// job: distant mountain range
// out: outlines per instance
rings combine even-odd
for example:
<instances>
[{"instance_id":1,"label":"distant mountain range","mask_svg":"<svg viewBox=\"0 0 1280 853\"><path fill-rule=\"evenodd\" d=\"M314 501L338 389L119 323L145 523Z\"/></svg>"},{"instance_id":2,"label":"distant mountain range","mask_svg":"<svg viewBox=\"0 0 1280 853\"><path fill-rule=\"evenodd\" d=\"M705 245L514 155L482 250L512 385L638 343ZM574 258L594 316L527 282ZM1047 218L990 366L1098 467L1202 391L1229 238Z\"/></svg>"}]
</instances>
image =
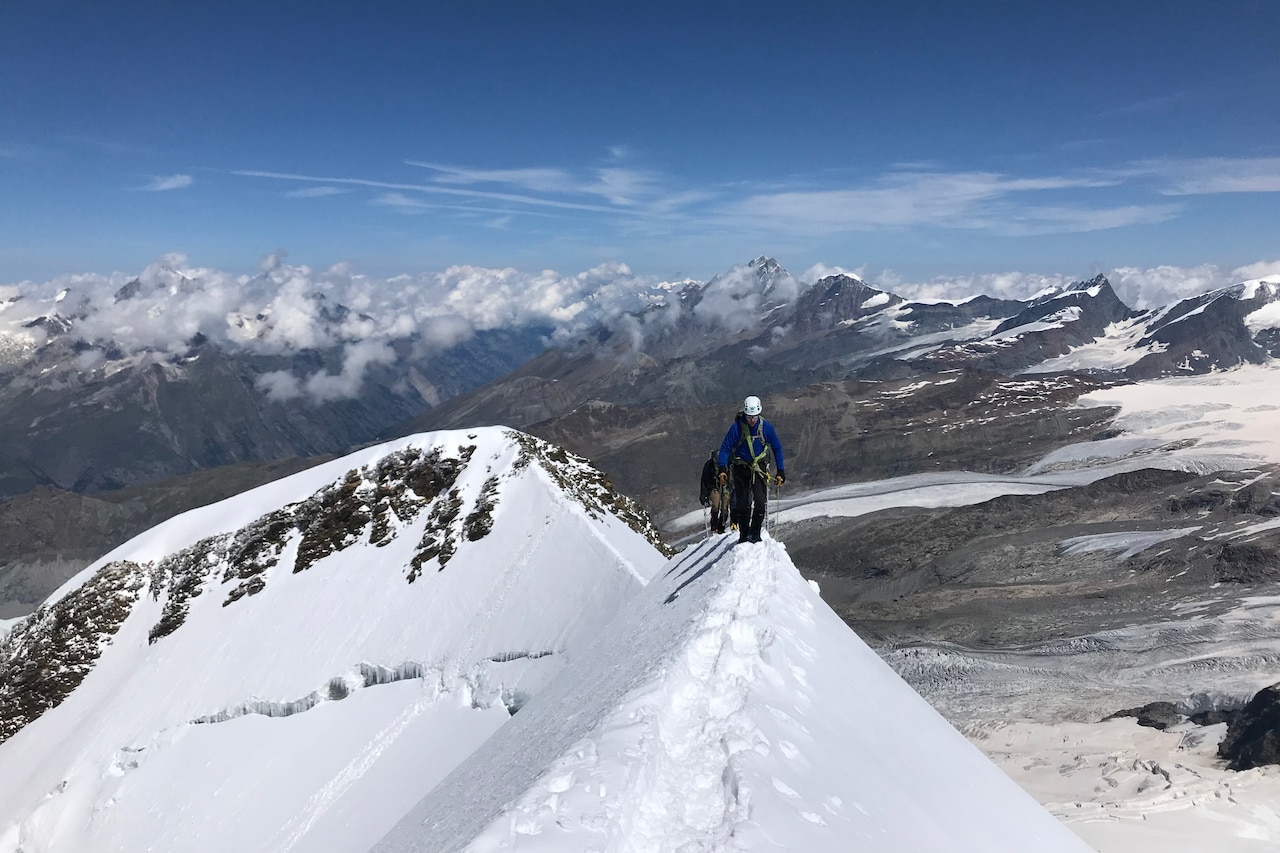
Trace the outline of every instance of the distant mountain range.
<instances>
[{"instance_id":1,"label":"distant mountain range","mask_svg":"<svg viewBox=\"0 0 1280 853\"><path fill-rule=\"evenodd\" d=\"M749 393L764 394L821 382L894 379L961 369L1007 374L1077 372L1108 381L1202 372L1261 361L1280 352L1280 278L1244 283L1141 313L1124 306L1103 276L1021 301L979 297L957 302L910 302L849 275L829 276L809 286L764 256L703 283L688 283L642 311L621 315L569 343L546 348L550 328L521 326L469 335L448 346L431 345L416 333L385 336L373 355L358 350L373 320L318 293L306 294L310 346L265 344L290 317L227 315L239 345L234 348L196 332L179 349L123 348L83 332L89 303L68 290L46 306L7 305L5 315L41 332L39 344L22 351L12 335L0 337L0 498L43 485L90 494L227 464L331 453L386 436L437 428L503 423L520 428L563 415L589 401L656 408L732 403ZM175 271L163 283L173 299L207 297ZM136 279L115 292L112 306L122 311L148 294Z\"/></svg>"},{"instance_id":2,"label":"distant mountain range","mask_svg":"<svg viewBox=\"0 0 1280 853\"><path fill-rule=\"evenodd\" d=\"M43 485L91 494L218 466L344 451L442 401L507 373L543 350L547 328L485 331L445 347L433 346L416 334L389 337L364 351L357 335L363 324L345 306L328 304L323 293L307 294L310 347L267 343L275 326L300 319L227 316L243 344L233 348L196 331L176 346L124 346L104 337L101 328L80 329L91 317L87 298L64 290L49 306L7 305L5 315L19 317L9 334L0 336L0 499ZM143 292L136 280L116 291L113 306L122 311ZM181 279L171 299L183 299ZM193 290L186 298L199 299L204 294Z\"/></svg>"},{"instance_id":3,"label":"distant mountain range","mask_svg":"<svg viewBox=\"0 0 1280 853\"><path fill-rule=\"evenodd\" d=\"M817 382L896 379L961 369L1006 374L1078 373L1109 382L1211 371L1280 356L1280 277L1244 283L1177 302L1158 310L1134 311L1121 302L1104 276L1018 301L977 296L963 301L909 301L848 275L835 275L806 287L769 258L761 258L703 284L688 284L674 299L568 346L552 348L511 374L436 407L399 430L498 422L524 426L564 414L588 400L653 407L730 403L749 393L769 393Z\"/></svg>"},{"instance_id":4,"label":"distant mountain range","mask_svg":"<svg viewBox=\"0 0 1280 853\"><path fill-rule=\"evenodd\" d=\"M46 304L0 303L0 445L0 525L16 534L0 540L0 616L27 611L89 556L181 510L228 495L216 470L241 465L230 481L249 486L287 470L254 467L292 458L287 469L373 441L437 429L506 424L556 441L591 459L659 518L688 501L690 469L715 446L744 395L759 394L794 457L793 479L809 486L948 467L1007 472L1064 442L1102 433L1108 411L1073 409L1075 397L1100 385L1220 369L1280 356L1280 276L1243 283L1153 310L1135 311L1121 303L1103 276L1019 301L978 296L962 301L910 301L847 274L807 284L764 256L704 282L685 282L639 300L649 307L612 317L583 335L548 347L550 327L516 326L429 340L419 331L396 332L319 292L306 292L292 304L309 324L306 335L280 336L297 318L286 311L228 314L222 339L196 332L182 338L182 299L211 299L196 283L171 269L155 280L129 282L106 300L125 325L106 329L90 310L103 296L66 290ZM83 521L73 535L24 522L56 503ZM179 346L138 345L136 329L157 322ZM165 479L164 497L117 497L122 486L145 490ZM172 315L155 316L158 292Z\"/></svg>"}]
</instances>

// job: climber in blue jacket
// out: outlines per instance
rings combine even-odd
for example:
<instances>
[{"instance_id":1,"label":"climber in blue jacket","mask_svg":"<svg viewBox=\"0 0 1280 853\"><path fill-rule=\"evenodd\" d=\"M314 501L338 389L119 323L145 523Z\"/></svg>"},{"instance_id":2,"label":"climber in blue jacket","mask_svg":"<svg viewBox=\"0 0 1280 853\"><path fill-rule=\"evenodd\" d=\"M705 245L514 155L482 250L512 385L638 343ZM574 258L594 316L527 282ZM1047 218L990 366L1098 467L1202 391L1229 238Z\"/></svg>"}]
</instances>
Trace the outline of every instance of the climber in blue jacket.
<instances>
[{"instance_id":1,"label":"climber in blue jacket","mask_svg":"<svg viewBox=\"0 0 1280 853\"><path fill-rule=\"evenodd\" d=\"M717 457L720 482L726 482L732 470L732 521L739 527L739 542L759 542L767 505L769 474L766 456L771 449L776 470L775 483L780 486L785 482L784 458L780 441L772 425L761 416L762 408L760 399L755 395L746 397L742 409L725 435Z\"/></svg>"}]
</instances>

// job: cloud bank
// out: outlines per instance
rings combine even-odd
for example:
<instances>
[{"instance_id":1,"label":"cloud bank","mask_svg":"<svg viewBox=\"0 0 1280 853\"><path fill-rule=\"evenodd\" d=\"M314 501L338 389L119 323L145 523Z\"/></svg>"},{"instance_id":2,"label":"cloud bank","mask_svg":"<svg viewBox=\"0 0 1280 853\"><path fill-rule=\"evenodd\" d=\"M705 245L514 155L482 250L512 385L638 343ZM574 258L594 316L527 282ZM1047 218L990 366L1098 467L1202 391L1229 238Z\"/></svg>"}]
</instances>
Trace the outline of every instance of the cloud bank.
<instances>
[{"instance_id":1,"label":"cloud bank","mask_svg":"<svg viewBox=\"0 0 1280 853\"><path fill-rule=\"evenodd\" d=\"M553 343L570 343L600 323L628 335L638 347L652 335L668 332L678 311L645 311L656 304L673 302L689 281L669 282L635 274L625 263L603 264L575 274L459 265L437 272L381 278L367 277L342 264L320 271L286 262L283 251L266 256L258 273L249 276L194 266L181 254L163 256L138 274L86 274L0 286L0 343L9 360L26 357L49 336L40 318L55 315L74 320L69 335L82 343L76 362L87 371L109 360L149 352L179 357L199 338L229 351L271 356L340 348L339 371L299 375L280 370L260 376L258 387L275 399L333 400L356 393L369 366L394 362L393 342L411 341L419 354L446 349L491 329L538 329ZM734 331L751 329L772 306L795 300L807 285L832 274L850 274L909 299L960 299L979 294L1022 300L1049 287L1060 287L1093 275L1011 272L912 280L887 269L874 273L818 263L796 277L781 271L761 279L755 267L742 263L708 282L693 313L698 321ZM1225 269L1214 265L1103 269L1122 300L1136 309L1151 308L1231 284L1280 273L1280 259Z\"/></svg>"}]
</instances>

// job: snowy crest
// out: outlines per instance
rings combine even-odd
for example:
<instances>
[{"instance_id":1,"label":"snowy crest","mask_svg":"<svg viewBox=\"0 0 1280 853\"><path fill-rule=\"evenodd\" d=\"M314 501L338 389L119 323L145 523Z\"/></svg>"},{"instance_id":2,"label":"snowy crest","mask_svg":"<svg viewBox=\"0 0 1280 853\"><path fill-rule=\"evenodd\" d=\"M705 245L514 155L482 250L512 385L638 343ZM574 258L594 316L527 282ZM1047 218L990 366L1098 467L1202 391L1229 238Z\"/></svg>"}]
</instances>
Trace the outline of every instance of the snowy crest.
<instances>
[{"instance_id":1,"label":"snowy crest","mask_svg":"<svg viewBox=\"0 0 1280 853\"><path fill-rule=\"evenodd\" d=\"M8 773L0 783L0 849L85 850L108 849L263 849L309 833L320 812L295 825L287 822L344 769L360 777L326 790L334 803L378 799L385 823L361 823L338 849L370 844L452 764L424 771L386 797L381 789L404 754L368 773L353 770L402 737L422 762L435 751L473 749L541 688L642 586L664 561L652 523L584 460L530 436L497 427L417 436L363 451L166 522L115 550L64 586L0 645L0 755ZM159 797L221 829L203 842L189 820L154 826L146 816ZM266 737L279 774L260 773L256 754ZM205 794L226 786L244 795L206 803ZM354 785L354 800L339 795Z\"/></svg>"},{"instance_id":2,"label":"snowy crest","mask_svg":"<svg viewBox=\"0 0 1280 853\"><path fill-rule=\"evenodd\" d=\"M885 853L904 850L1085 852L1085 845L1017 787L919 697L849 629L798 574L782 546L766 535L764 545L735 547L731 537L716 537L674 558L588 651L412 810L374 850L380 853L419 851L632 851L636 852L784 850Z\"/></svg>"}]
</instances>

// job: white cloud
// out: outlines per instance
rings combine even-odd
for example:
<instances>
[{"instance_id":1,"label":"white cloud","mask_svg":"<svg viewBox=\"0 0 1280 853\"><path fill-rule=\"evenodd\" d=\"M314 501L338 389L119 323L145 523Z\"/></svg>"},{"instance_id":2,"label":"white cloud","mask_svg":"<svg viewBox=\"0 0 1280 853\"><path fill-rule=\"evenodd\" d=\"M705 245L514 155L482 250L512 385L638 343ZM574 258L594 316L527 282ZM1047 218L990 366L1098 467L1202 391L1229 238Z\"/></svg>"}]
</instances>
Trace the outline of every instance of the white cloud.
<instances>
[{"instance_id":1,"label":"white cloud","mask_svg":"<svg viewBox=\"0 0 1280 853\"><path fill-rule=\"evenodd\" d=\"M1048 288L1066 286L1079 278L1058 274L1038 274L1013 271L1007 272L935 277L924 281L918 281L905 278L892 269L887 269L867 279L877 287L897 294L909 300L958 300L981 294L996 298L1022 300Z\"/></svg>"},{"instance_id":2,"label":"white cloud","mask_svg":"<svg viewBox=\"0 0 1280 853\"><path fill-rule=\"evenodd\" d=\"M332 374L321 371L310 376L302 384L307 394L318 403L351 397L358 393L366 371L370 365L393 363L397 356L387 342L366 340L346 345L344 349L342 370L338 373Z\"/></svg>"},{"instance_id":3,"label":"white cloud","mask_svg":"<svg viewBox=\"0 0 1280 853\"><path fill-rule=\"evenodd\" d=\"M524 194L477 190L445 185L395 182L343 177L317 176L256 170L236 170L233 174L245 177L256 177L278 180L381 189L402 193L411 192L490 200L569 210L604 212L617 212L617 208L603 205L538 197Z\"/></svg>"},{"instance_id":4,"label":"white cloud","mask_svg":"<svg viewBox=\"0 0 1280 853\"><path fill-rule=\"evenodd\" d=\"M280 268L283 264L284 260L287 256L287 252L283 249L277 249L276 251L264 256L259 265L260 270L267 272Z\"/></svg>"},{"instance_id":5,"label":"white cloud","mask_svg":"<svg viewBox=\"0 0 1280 853\"><path fill-rule=\"evenodd\" d=\"M1014 197L1028 193L1115 186L1114 178L1088 177L1063 177L1015 178L992 172L910 172L891 173L864 187L820 190L784 191L758 194L724 205L719 212L724 222L748 228L813 235L921 226L1011 232L1022 230L1048 234L1049 229L1076 230L1119 226L1102 224L1110 219L1123 225L1125 217L1141 221L1134 210L1126 209L1121 217L1103 210L1018 206Z\"/></svg>"},{"instance_id":6,"label":"white cloud","mask_svg":"<svg viewBox=\"0 0 1280 853\"><path fill-rule=\"evenodd\" d=\"M389 207L401 213L421 213L431 208L428 204L418 199L413 198L399 192L387 192L372 200L370 204Z\"/></svg>"},{"instance_id":7,"label":"white cloud","mask_svg":"<svg viewBox=\"0 0 1280 853\"><path fill-rule=\"evenodd\" d=\"M1146 161L1137 165L1141 169L1164 178L1171 183L1161 191L1167 195L1194 195L1235 193L1280 192L1280 157L1264 158L1206 158L1190 160Z\"/></svg>"},{"instance_id":8,"label":"white cloud","mask_svg":"<svg viewBox=\"0 0 1280 853\"><path fill-rule=\"evenodd\" d=\"M857 185L820 185L802 176L774 186L755 181L711 187L685 186L670 175L620 164L574 169L558 167L484 168L409 159L405 163L430 173L427 182L411 183L245 170L236 175L320 184L292 194L318 195L360 187L386 191L372 202L406 212L427 210L423 196L457 196L457 207L443 205L432 209L499 214L491 225L516 212L609 213L622 216L612 223L627 233L659 238L677 233L684 236L711 231L813 237L891 229L937 228L980 231L1007 237L1088 232L1164 222L1181 214L1184 206L1167 201L1149 202L1131 197L1118 204L1114 192L1093 202L1088 192L1118 188L1155 172L1151 163L1074 174L1022 176L979 170L946 171L933 164L898 164L892 170ZM1237 179L1258 182L1267 161L1253 161L1257 174L1245 171ZM485 201L505 203L506 209L476 206ZM1190 174L1179 186L1193 187Z\"/></svg>"},{"instance_id":9,"label":"white cloud","mask_svg":"<svg viewBox=\"0 0 1280 853\"><path fill-rule=\"evenodd\" d=\"M261 374L255 381L255 386L270 399L277 402L284 402L302 397L303 393L299 380L287 371L279 370Z\"/></svg>"},{"instance_id":10,"label":"white cloud","mask_svg":"<svg viewBox=\"0 0 1280 853\"><path fill-rule=\"evenodd\" d=\"M287 197L296 198L319 198L350 193L351 190L347 188L321 185L322 186L310 187L290 191L283 194Z\"/></svg>"},{"instance_id":11,"label":"white cloud","mask_svg":"<svg viewBox=\"0 0 1280 853\"><path fill-rule=\"evenodd\" d=\"M505 169L481 169L410 160L407 164L431 170L437 183L462 185L482 183L502 184L526 191L603 197L611 203L620 206L633 206L643 200L659 196L661 179L655 173L616 166L595 169L590 177L579 178L567 169L552 167Z\"/></svg>"},{"instance_id":12,"label":"white cloud","mask_svg":"<svg viewBox=\"0 0 1280 853\"><path fill-rule=\"evenodd\" d=\"M465 185L479 183L494 183L505 184L533 191L572 192L576 184L565 170L556 168L486 169L454 166L411 160L406 164L430 170L434 173L434 180L440 183Z\"/></svg>"},{"instance_id":13,"label":"white cloud","mask_svg":"<svg viewBox=\"0 0 1280 853\"><path fill-rule=\"evenodd\" d=\"M851 275L855 277L859 277L857 272L852 271L840 266L830 266L824 263L819 262L809 268L798 277L806 283L812 284L824 278L839 275Z\"/></svg>"},{"instance_id":14,"label":"white cloud","mask_svg":"<svg viewBox=\"0 0 1280 853\"><path fill-rule=\"evenodd\" d=\"M15 324L39 310L52 310L56 293L70 293L58 310L82 314L72 333L89 345L101 344L129 353L152 351L177 355L185 353L197 333L227 350L277 355L374 341L374 355L380 357L383 343L417 334L427 349L451 346L482 330L537 325L571 337L598 321L641 309L652 300L656 279L635 276L625 264L604 264L576 274L459 265L437 273L379 279L358 274L342 263L319 273L304 265L290 265L283 250L266 255L254 275L239 275L193 266L180 253L163 256L136 276L126 274L65 276L45 282L24 282L4 289L5 298L24 308L0 313L0 323ZM362 366L377 360L364 351L352 351L350 364L336 378L315 380L312 387L321 392L348 384ZM308 390L304 383L295 387L278 378L266 380L276 396Z\"/></svg>"},{"instance_id":15,"label":"white cloud","mask_svg":"<svg viewBox=\"0 0 1280 853\"><path fill-rule=\"evenodd\" d=\"M167 191L187 188L192 185L193 179L191 175L183 174L176 174L174 175L154 177L148 184L140 188L145 191Z\"/></svg>"},{"instance_id":16,"label":"white cloud","mask_svg":"<svg viewBox=\"0 0 1280 853\"><path fill-rule=\"evenodd\" d=\"M1231 274L1233 279L1240 281L1254 280L1269 276L1280 275L1280 260L1261 261L1234 269Z\"/></svg>"},{"instance_id":17,"label":"white cloud","mask_svg":"<svg viewBox=\"0 0 1280 853\"><path fill-rule=\"evenodd\" d=\"M756 267L743 263L711 279L703 289L701 301L694 307L694 315L702 321L716 324L733 331L757 329L769 305L793 302L804 291L805 283L785 272L767 281L762 281Z\"/></svg>"},{"instance_id":18,"label":"white cloud","mask_svg":"<svg viewBox=\"0 0 1280 853\"><path fill-rule=\"evenodd\" d=\"M1014 236L1077 233L1114 229L1143 224L1156 224L1176 217L1184 209L1179 204L1158 204L1154 205L1132 205L1110 208L1027 207L1012 216L1010 221L993 226L992 230Z\"/></svg>"},{"instance_id":19,"label":"white cloud","mask_svg":"<svg viewBox=\"0 0 1280 853\"><path fill-rule=\"evenodd\" d=\"M1111 270L1107 275L1119 297L1134 309L1153 308L1238 282L1232 274L1212 264L1204 264L1193 267L1181 267L1165 265L1150 268L1122 267Z\"/></svg>"},{"instance_id":20,"label":"white cloud","mask_svg":"<svg viewBox=\"0 0 1280 853\"><path fill-rule=\"evenodd\" d=\"M595 180L580 187L582 192L602 196L614 204L625 206L635 205L645 200L656 197L660 194L659 179L655 174L639 170L615 167L596 170ZM664 203L670 204L669 198Z\"/></svg>"}]
</instances>

